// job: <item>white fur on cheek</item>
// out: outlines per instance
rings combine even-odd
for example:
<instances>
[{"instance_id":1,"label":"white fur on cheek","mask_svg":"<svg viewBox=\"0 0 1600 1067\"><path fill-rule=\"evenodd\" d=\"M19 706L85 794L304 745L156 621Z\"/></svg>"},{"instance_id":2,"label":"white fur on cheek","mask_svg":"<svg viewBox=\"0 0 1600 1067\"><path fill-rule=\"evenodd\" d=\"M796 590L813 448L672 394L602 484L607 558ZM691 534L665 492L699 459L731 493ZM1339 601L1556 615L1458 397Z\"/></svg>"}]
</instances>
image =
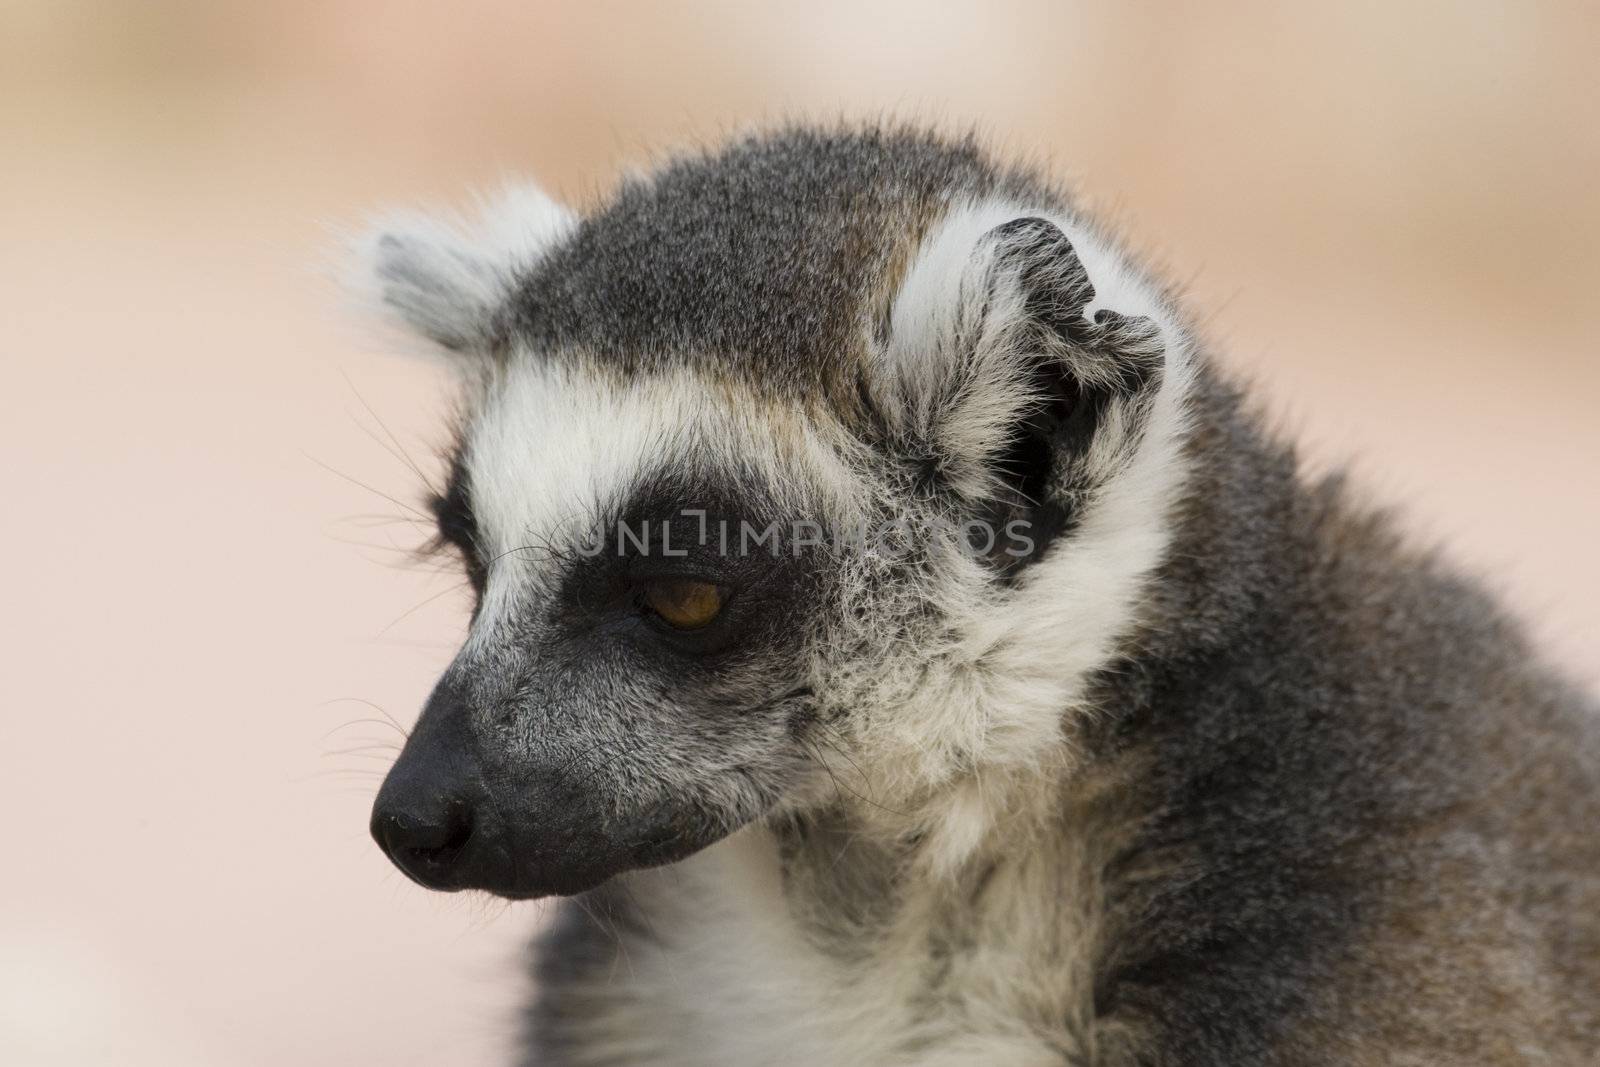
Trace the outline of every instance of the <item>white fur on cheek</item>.
<instances>
[{"instance_id":1,"label":"white fur on cheek","mask_svg":"<svg viewBox=\"0 0 1600 1067\"><path fill-rule=\"evenodd\" d=\"M1013 218L1043 217L1066 233L1096 291L1086 315L1101 307L1156 322L1164 349L1160 383L1135 444L1126 436L1128 412L1115 404L1108 408L1085 462L1106 475L1083 505L1076 527L1008 588L998 588L985 565L951 551L924 591L950 625L949 632L868 671L873 694L855 702L876 711L876 721L862 723L860 738L868 762L892 788L895 803L920 802L928 844L923 857L937 872L952 872L979 847L1002 815L1009 815L1033 774L1071 764L1069 720L1085 712L1089 679L1110 661L1138 623L1143 583L1165 557L1170 513L1186 477L1181 445L1186 431L1184 400L1192 373L1188 341L1157 293L1088 226L1071 217L1008 202L959 205L925 243L893 307L891 340L879 354L879 382L889 391L884 405L908 432L930 435L941 453L969 463L953 472L955 488L981 499L988 457L1028 402L1029 382L1018 377L1009 319L1023 310L985 284L995 248L984 236Z\"/></svg>"}]
</instances>

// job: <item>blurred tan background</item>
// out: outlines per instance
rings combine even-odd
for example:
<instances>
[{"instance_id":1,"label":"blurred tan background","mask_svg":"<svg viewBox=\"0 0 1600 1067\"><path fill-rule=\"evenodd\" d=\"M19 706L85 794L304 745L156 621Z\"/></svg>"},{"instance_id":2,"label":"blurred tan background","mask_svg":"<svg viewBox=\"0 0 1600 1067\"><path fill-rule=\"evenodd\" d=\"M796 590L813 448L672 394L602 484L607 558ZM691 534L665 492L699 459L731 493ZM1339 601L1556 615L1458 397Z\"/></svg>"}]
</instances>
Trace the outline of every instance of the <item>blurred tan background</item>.
<instances>
[{"instance_id":1,"label":"blurred tan background","mask_svg":"<svg viewBox=\"0 0 1600 1067\"><path fill-rule=\"evenodd\" d=\"M770 117L895 114L983 128L1002 146L1048 159L1189 286L1205 331L1264 391L1320 464L1351 455L1376 496L1408 505L1413 527L1496 579L1533 618L1554 654L1592 681L1600 638L1597 386L1600 382L1600 6L1477 0L1337 4L809 3L402 2L398 0L0 0L0 451L5 463L0 608L0 1063L157 1065L486 1064L502 1062L522 984L515 965L539 909L428 895L404 882L365 837L366 809L401 724L408 724L461 632L465 607L450 577L402 565L420 535L404 508L421 490L388 434L421 459L440 438L444 377L436 367L390 356L346 322L323 268L332 230L396 201L452 203L510 173L530 173L573 202L588 202L652 151Z\"/></svg>"}]
</instances>

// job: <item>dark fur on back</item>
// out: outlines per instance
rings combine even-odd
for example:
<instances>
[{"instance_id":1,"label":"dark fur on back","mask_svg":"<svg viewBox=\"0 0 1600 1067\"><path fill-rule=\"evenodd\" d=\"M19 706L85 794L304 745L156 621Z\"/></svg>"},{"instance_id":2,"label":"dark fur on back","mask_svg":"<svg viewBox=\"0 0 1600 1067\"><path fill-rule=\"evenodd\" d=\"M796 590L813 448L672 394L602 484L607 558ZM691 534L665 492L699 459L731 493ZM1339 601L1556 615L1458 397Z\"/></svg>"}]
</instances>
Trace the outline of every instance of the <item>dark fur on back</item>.
<instances>
[{"instance_id":1,"label":"dark fur on back","mask_svg":"<svg viewBox=\"0 0 1600 1067\"><path fill-rule=\"evenodd\" d=\"M1165 1037L1157 1063L1589 1063L1600 1051L1600 837L1589 831L1600 825L1600 721L1591 705L1537 660L1520 629L1484 592L1438 559L1405 546L1385 518L1353 503L1342 477L1308 484L1229 386L1210 382L1193 445L1200 471L1158 590L1159 622L1105 680L1101 758L1139 763L1151 815L1119 864L1139 869L1156 856L1172 856L1175 871L1154 883L1118 888L1115 865L1108 873L1107 897L1126 893L1139 904L1098 975L1101 1009L1144 1016Z\"/></svg>"}]
</instances>

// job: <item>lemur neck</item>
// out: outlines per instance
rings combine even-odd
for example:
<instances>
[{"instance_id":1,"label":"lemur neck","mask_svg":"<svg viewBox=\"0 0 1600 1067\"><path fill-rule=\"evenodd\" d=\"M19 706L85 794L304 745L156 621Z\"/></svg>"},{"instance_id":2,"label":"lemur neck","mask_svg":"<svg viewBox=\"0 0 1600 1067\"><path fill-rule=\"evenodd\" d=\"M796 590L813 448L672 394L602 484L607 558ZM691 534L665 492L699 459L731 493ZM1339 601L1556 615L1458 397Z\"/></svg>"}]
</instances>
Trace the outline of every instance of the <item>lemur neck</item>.
<instances>
[{"instance_id":1,"label":"lemur neck","mask_svg":"<svg viewBox=\"0 0 1600 1067\"><path fill-rule=\"evenodd\" d=\"M1101 953L1123 929L1109 878L1145 815L1117 769L1095 769L1049 789L1038 813L998 824L955 863L946 863L933 837L886 838L856 803L819 812L774 828L785 913L806 943L864 987L902 991L919 1010L948 1011L951 1024L972 1005L1015 997L1014 974L1047 974L1061 987L1051 993L1051 1003L1088 1025ZM1051 915L1050 923L1027 922L1025 916Z\"/></svg>"}]
</instances>

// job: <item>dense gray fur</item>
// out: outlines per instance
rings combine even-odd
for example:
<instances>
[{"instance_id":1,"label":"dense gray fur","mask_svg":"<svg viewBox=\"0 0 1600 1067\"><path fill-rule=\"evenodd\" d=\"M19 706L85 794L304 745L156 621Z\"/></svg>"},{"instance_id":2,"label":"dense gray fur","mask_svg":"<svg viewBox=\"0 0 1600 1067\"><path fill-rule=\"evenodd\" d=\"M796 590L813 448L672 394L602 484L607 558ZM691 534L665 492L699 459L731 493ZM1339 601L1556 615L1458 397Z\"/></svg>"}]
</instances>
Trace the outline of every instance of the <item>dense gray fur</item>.
<instances>
[{"instance_id":1,"label":"dense gray fur","mask_svg":"<svg viewBox=\"0 0 1600 1067\"><path fill-rule=\"evenodd\" d=\"M841 494L885 510L1033 516L1049 534L1038 561L959 572L933 549L888 567L810 557L771 584L778 607L750 630L763 645L724 663L658 670L650 655L564 657L563 570L549 544L490 633L476 633L451 675L486 708L473 727L507 782L534 782L541 735L589 736L616 758L582 770L611 791L605 832L643 811L695 814L694 853L670 865L620 874L560 911L537 948L539 988L529 1024L527 1064L794 1063L1169 1065L1589 1064L1600 1062L1600 724L1592 703L1543 664L1514 620L1448 563L1410 547L1338 477L1312 480L1226 375L1190 341L1179 376L1176 316L1163 326L1168 363L1138 316L1079 317L1091 291L1062 233L1033 217L1078 219L1067 197L1036 175L992 164L976 146L907 129L777 131L677 159L626 185L509 272L503 296L473 328L427 330L479 349L466 422L491 405L516 361L551 360L627 391L688 375L774 412L774 434L826 440L855 478ZM966 685L1020 639L995 621L989 654L951 655L964 604L1004 615L1007 596L1036 595L1155 431L1157 388L1182 389L1159 561L1131 587L1128 621L1032 746L1009 763L962 741L938 768L911 770L886 737L916 737L916 709L942 697L864 675L902 655L958 664L936 678L939 691ZM999 371L1004 390L1068 374L1048 477L1021 494L998 456L1021 435L966 433L945 418L992 381L966 350L924 384L897 378L895 299L953 204L1023 204L1022 223L991 231L989 284L1013 293L1032 333L994 342L1041 361ZM828 483L661 445L659 465L597 495L596 516L704 493L755 508L832 507ZM1030 603L1017 618L1048 620L1025 637L1045 684L1055 642L1074 637L1072 604L1050 615ZM1020 426L1052 401L1007 407ZM939 344L980 344L960 329Z\"/></svg>"}]
</instances>

